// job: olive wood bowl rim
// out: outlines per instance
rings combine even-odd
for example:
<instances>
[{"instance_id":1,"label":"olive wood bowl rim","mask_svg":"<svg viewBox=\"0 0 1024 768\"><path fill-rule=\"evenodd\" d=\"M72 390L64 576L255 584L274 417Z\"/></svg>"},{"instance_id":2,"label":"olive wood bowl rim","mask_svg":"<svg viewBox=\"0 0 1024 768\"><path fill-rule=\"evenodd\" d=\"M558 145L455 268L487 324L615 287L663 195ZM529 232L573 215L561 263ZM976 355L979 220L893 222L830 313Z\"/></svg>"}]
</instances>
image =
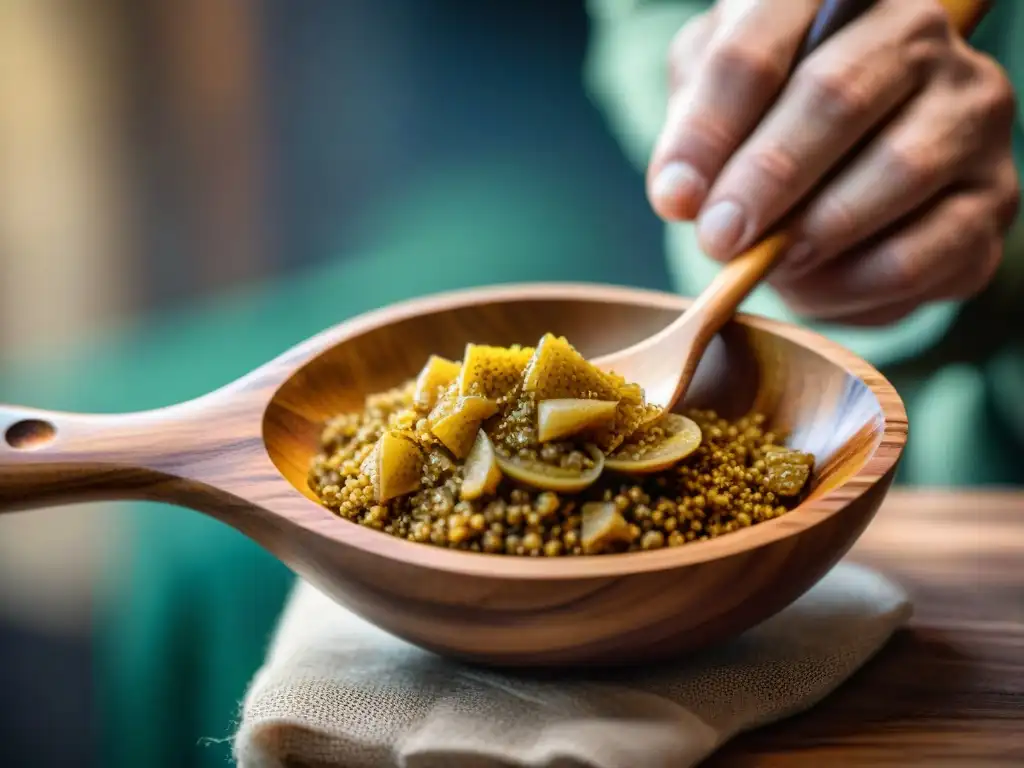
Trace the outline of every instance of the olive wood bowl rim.
<instances>
[{"instance_id":1,"label":"olive wood bowl rim","mask_svg":"<svg viewBox=\"0 0 1024 768\"><path fill-rule=\"evenodd\" d=\"M877 399L882 417L881 436L861 468L819 498L804 501L785 515L711 539L659 550L556 558L513 556L465 551L405 540L342 518L316 500L307 497L271 462L280 479L320 512L331 526L313 525L320 535L374 556L435 570L475 577L529 581L616 577L678 569L748 552L803 533L832 517L888 477L900 460L909 430L904 403L891 383L875 367L839 343L815 331L791 323L745 312L737 312L730 321L775 335L814 352L861 381ZM278 358L289 363L290 372L275 384L263 410L260 433L264 443L266 411L295 374L332 349L396 322L474 305L539 300L602 302L678 311L688 308L695 299L659 290L584 282L528 282L464 288L405 300L355 316L307 339Z\"/></svg>"}]
</instances>

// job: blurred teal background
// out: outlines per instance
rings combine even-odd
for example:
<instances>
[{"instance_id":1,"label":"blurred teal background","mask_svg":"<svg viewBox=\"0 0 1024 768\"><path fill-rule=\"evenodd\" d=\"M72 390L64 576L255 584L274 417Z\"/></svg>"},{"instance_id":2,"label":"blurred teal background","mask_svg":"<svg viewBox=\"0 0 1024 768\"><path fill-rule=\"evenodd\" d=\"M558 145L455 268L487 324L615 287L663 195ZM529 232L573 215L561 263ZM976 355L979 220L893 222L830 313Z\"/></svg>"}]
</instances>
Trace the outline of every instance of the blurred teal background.
<instances>
[{"instance_id":1,"label":"blurred teal background","mask_svg":"<svg viewBox=\"0 0 1024 768\"><path fill-rule=\"evenodd\" d=\"M623 157L580 85L587 26L583 3L347 0L343 3L279 0L227 3L108 0L78 3L0 2L0 401L62 409L108 412L167 405L220 386L326 326L389 302L436 290L507 281L555 279L600 281L667 288L661 230L644 201L641 178ZM195 766L225 764L233 719L246 684L256 668L291 576L237 533L187 510L155 505L96 505L12 516L0 521L0 688L0 765Z\"/></svg>"}]
</instances>

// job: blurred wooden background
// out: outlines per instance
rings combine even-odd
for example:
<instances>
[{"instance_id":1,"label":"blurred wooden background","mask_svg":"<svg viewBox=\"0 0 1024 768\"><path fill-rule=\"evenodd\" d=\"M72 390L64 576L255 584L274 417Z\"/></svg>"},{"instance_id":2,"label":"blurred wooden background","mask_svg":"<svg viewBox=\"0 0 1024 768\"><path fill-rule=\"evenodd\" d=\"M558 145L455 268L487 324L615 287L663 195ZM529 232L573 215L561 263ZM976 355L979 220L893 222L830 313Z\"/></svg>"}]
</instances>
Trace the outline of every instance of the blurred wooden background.
<instances>
[{"instance_id":1,"label":"blurred wooden background","mask_svg":"<svg viewBox=\"0 0 1024 768\"><path fill-rule=\"evenodd\" d=\"M263 155L259 41L257 4L243 0L215 1L103 0L92 3L51 0L0 0L0 367L40 356L59 358L61 350L130 321L137 310L148 310L260 276L264 267ZM87 618L91 572L112 546L102 510L69 514L54 511L7 520L0 542L0 605L48 623L79 629ZM164 231L173 233L175 254L164 259L142 258Z\"/></svg>"},{"instance_id":2,"label":"blurred wooden background","mask_svg":"<svg viewBox=\"0 0 1024 768\"><path fill-rule=\"evenodd\" d=\"M264 145L258 134L262 126L257 3L244 1L160 0L0 0L0 369L39 357L54 360L86 338L114 331L143 313L260 276L264 267ZM0 533L0 678L9 701L0 725L7 760L16 760L23 743L37 765L88 765L93 715L88 638L99 567L118 555L121 539L110 508L94 506L4 517ZM40 739L39 724L60 722Z\"/></svg>"},{"instance_id":3,"label":"blurred wooden background","mask_svg":"<svg viewBox=\"0 0 1024 768\"><path fill-rule=\"evenodd\" d=\"M245 0L161 2L157 0L99 0L87 3L62 0L1 0L0 5L0 355L0 364L57 345L74 344L82 333L96 333L122 322L144 301L147 308L262 275L265 258L264 166L266 145L259 133L266 124L261 98L259 5ZM155 246L167 259L140 259L139 254Z\"/></svg>"}]
</instances>

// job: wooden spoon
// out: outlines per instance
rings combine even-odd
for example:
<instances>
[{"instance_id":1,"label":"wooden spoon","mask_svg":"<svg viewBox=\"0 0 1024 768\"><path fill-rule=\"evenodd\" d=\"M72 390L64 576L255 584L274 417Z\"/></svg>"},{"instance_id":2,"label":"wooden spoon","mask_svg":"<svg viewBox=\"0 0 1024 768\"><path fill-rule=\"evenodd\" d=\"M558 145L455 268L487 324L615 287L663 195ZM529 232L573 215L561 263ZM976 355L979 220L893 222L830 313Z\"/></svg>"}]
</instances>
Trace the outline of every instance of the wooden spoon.
<instances>
[{"instance_id":1,"label":"wooden spoon","mask_svg":"<svg viewBox=\"0 0 1024 768\"><path fill-rule=\"evenodd\" d=\"M768 274L781 256L793 243L792 233L785 224L757 245L726 264L685 313L660 332L628 348L592 361L604 370L613 371L643 387L650 403L669 410L684 397L697 366L712 338L734 314L741 303ZM796 63L808 55L834 33L872 6L875 0L825 0L812 25ZM980 20L990 4L990 0L941 0L954 28L966 37Z\"/></svg>"}]
</instances>

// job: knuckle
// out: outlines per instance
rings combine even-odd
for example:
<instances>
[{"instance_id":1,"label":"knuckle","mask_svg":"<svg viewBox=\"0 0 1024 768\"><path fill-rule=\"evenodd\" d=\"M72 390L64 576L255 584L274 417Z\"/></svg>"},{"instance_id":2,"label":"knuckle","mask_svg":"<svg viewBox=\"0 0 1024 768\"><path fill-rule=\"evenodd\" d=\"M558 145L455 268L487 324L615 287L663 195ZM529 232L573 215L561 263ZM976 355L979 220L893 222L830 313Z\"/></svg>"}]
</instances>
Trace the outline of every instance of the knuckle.
<instances>
[{"instance_id":1,"label":"knuckle","mask_svg":"<svg viewBox=\"0 0 1024 768\"><path fill-rule=\"evenodd\" d=\"M903 242L888 244L883 251L882 256L886 265L886 283L890 290L899 295L914 294L922 283L925 276L924 262L917 252Z\"/></svg>"},{"instance_id":2,"label":"knuckle","mask_svg":"<svg viewBox=\"0 0 1024 768\"><path fill-rule=\"evenodd\" d=\"M1003 260L1003 243L1001 239L993 238L978 244L971 252L971 259L965 274L955 282L951 298L960 299L968 299L980 293L995 279Z\"/></svg>"},{"instance_id":3,"label":"knuckle","mask_svg":"<svg viewBox=\"0 0 1024 768\"><path fill-rule=\"evenodd\" d=\"M716 112L711 110L700 112L688 111L678 119L671 122L671 128L663 137L659 151L659 155L688 161L703 172L714 175L720 165L738 143L740 139L732 122Z\"/></svg>"},{"instance_id":4,"label":"knuckle","mask_svg":"<svg viewBox=\"0 0 1024 768\"><path fill-rule=\"evenodd\" d=\"M948 14L939 0L916 0L911 3L905 3L906 10L911 14L910 31L913 37L920 39L945 39L950 36L951 28L950 19Z\"/></svg>"},{"instance_id":5,"label":"knuckle","mask_svg":"<svg viewBox=\"0 0 1024 768\"><path fill-rule=\"evenodd\" d=\"M845 244L849 242L862 225L856 214L852 203L839 194L824 194L814 205L812 210L808 212L803 228L805 237L815 244L816 250L820 251L826 244L833 243Z\"/></svg>"},{"instance_id":6,"label":"knuckle","mask_svg":"<svg viewBox=\"0 0 1024 768\"><path fill-rule=\"evenodd\" d=\"M978 250L981 245L989 241L993 235L992 217L981 199L973 195L956 198L948 203L943 220L937 225L942 227L943 237L938 246L947 256L957 259L962 259Z\"/></svg>"},{"instance_id":7,"label":"knuckle","mask_svg":"<svg viewBox=\"0 0 1024 768\"><path fill-rule=\"evenodd\" d=\"M906 44L904 57L908 70L916 80L924 80L932 76L946 59L948 51L948 45L946 41L932 37L918 40L912 39Z\"/></svg>"},{"instance_id":8,"label":"knuckle","mask_svg":"<svg viewBox=\"0 0 1024 768\"><path fill-rule=\"evenodd\" d=\"M931 188L938 180L941 170L942 159L939 153L925 145L904 142L900 144L888 144L885 149L885 166L895 181L901 188L914 187Z\"/></svg>"},{"instance_id":9,"label":"knuckle","mask_svg":"<svg viewBox=\"0 0 1024 768\"><path fill-rule=\"evenodd\" d=\"M905 59L916 70L927 69L942 61L947 57L954 38L948 14L938 0L915 0L915 2L904 2L900 4L901 9L906 15L901 26L901 38L904 48Z\"/></svg>"},{"instance_id":10,"label":"knuckle","mask_svg":"<svg viewBox=\"0 0 1024 768\"><path fill-rule=\"evenodd\" d=\"M990 211L986 210L984 199L971 196L952 201L949 207L944 239L936 246L941 252L940 257L946 261L959 265L960 278L956 281L960 297L970 297L984 289L994 277L1002 258L1002 244Z\"/></svg>"},{"instance_id":11,"label":"knuckle","mask_svg":"<svg viewBox=\"0 0 1024 768\"><path fill-rule=\"evenodd\" d=\"M689 64L694 53L701 48L710 29L711 19L710 14L702 13L680 28L672 38L669 48L669 57L681 65Z\"/></svg>"},{"instance_id":12,"label":"knuckle","mask_svg":"<svg viewBox=\"0 0 1024 768\"><path fill-rule=\"evenodd\" d=\"M871 95L863 88L862 65L852 62L832 63L824 60L818 64L811 63L799 69L794 77L794 87L805 94L813 109L840 121L856 119L864 114L870 106Z\"/></svg>"},{"instance_id":13,"label":"knuckle","mask_svg":"<svg viewBox=\"0 0 1024 768\"><path fill-rule=\"evenodd\" d=\"M709 65L719 82L726 83L740 81L755 89L774 89L784 80L786 73L784 68L773 54L770 48L758 44L757 40L729 37L711 44L709 51Z\"/></svg>"},{"instance_id":14,"label":"knuckle","mask_svg":"<svg viewBox=\"0 0 1024 768\"><path fill-rule=\"evenodd\" d=\"M984 86L977 89L980 99L980 110L991 119L1007 126L1013 123L1016 115L1017 100L1012 83L1004 69L992 58L979 54L974 54L977 77Z\"/></svg>"},{"instance_id":15,"label":"knuckle","mask_svg":"<svg viewBox=\"0 0 1024 768\"><path fill-rule=\"evenodd\" d=\"M668 49L668 66L670 82L673 90L677 89L685 80L696 64L699 54L705 43L710 28L711 18L709 14L705 13L700 15L684 26L673 36Z\"/></svg>"},{"instance_id":16,"label":"knuckle","mask_svg":"<svg viewBox=\"0 0 1024 768\"><path fill-rule=\"evenodd\" d=\"M800 168L799 163L791 151L778 143L752 148L747 158L750 175L753 179L752 188L765 191L770 194L791 188L799 180Z\"/></svg>"}]
</instances>

